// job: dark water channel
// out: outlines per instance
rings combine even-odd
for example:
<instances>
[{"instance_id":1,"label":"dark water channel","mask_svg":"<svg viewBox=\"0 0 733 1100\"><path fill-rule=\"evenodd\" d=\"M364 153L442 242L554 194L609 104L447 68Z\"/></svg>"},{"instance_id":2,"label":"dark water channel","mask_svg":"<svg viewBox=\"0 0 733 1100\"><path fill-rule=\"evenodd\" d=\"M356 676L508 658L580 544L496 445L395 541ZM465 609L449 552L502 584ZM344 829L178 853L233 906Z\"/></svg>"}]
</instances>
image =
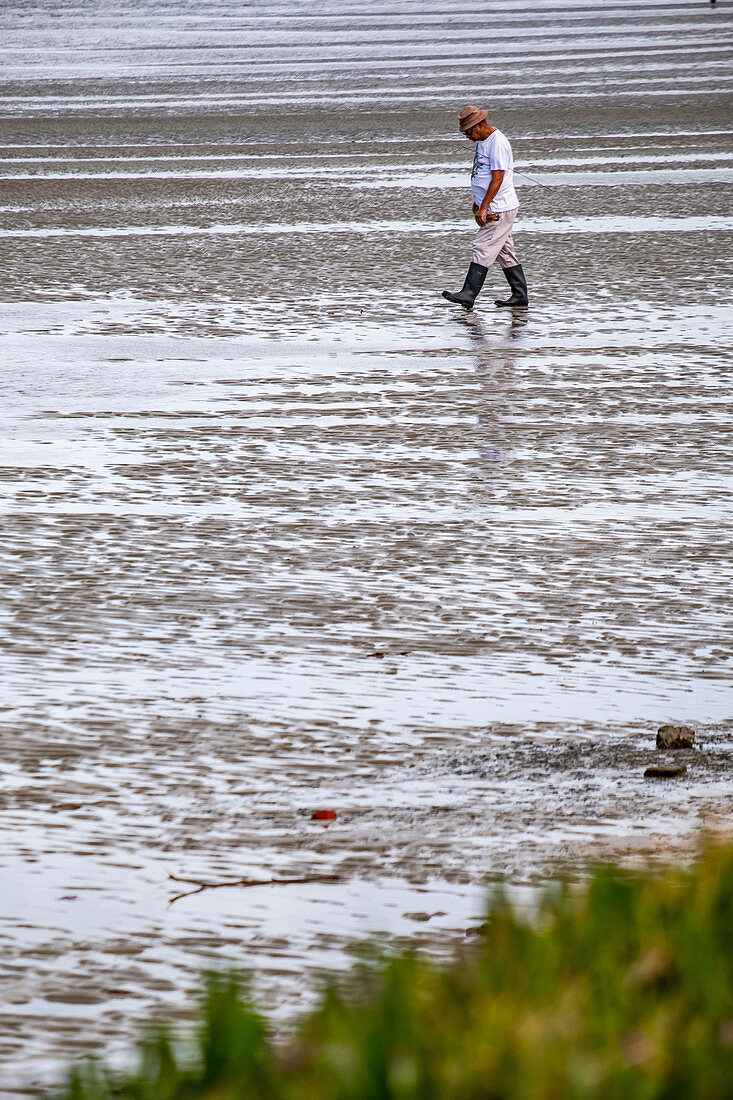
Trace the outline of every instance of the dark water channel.
<instances>
[{"instance_id":1,"label":"dark water channel","mask_svg":"<svg viewBox=\"0 0 733 1100\"><path fill-rule=\"evenodd\" d=\"M341 3L6 2L0 13L2 152L0 204L1 715L0 732L0 1094L29 1095L73 1051L121 1052L151 1010L180 1018L201 967L225 961L253 970L260 1001L282 1022L307 1003L315 974L348 966L348 942L376 931L447 951L480 914L486 881L506 876L518 892L612 852L627 860L689 854L701 822L731 830L733 233L732 4L496 0L465 13L437 0ZM493 308L498 272L471 316L446 304L438 291L461 284L472 236L467 182L472 148L453 131L455 111L477 101L513 140L522 206L515 236L533 293L530 311L512 317ZM658 723L691 721L701 742L682 781L644 782ZM205 891L183 899L168 874L208 880L336 875L335 884ZM319 806L340 814L328 828L309 819Z\"/></svg>"}]
</instances>

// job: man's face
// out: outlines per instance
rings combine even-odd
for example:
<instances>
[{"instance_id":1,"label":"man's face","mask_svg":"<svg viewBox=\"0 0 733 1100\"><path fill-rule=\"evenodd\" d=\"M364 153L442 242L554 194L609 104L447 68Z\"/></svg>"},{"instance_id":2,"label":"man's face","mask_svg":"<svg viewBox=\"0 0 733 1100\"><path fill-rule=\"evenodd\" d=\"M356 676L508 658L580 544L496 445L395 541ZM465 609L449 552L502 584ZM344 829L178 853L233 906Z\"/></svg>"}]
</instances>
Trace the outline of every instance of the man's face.
<instances>
[{"instance_id":1,"label":"man's face","mask_svg":"<svg viewBox=\"0 0 733 1100\"><path fill-rule=\"evenodd\" d=\"M486 121L483 120L464 132L466 137L471 141L476 142L483 139L489 135L489 127Z\"/></svg>"}]
</instances>

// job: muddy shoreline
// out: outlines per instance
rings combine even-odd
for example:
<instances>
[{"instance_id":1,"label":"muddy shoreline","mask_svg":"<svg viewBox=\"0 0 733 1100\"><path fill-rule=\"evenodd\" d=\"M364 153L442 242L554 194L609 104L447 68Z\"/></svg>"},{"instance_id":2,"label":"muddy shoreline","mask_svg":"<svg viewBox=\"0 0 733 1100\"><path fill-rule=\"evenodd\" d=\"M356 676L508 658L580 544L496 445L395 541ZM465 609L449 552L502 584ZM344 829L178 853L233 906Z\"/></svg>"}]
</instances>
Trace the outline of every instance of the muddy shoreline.
<instances>
[{"instance_id":1,"label":"muddy shoreline","mask_svg":"<svg viewBox=\"0 0 733 1100\"><path fill-rule=\"evenodd\" d=\"M492 881L505 881L521 905L558 872L578 878L600 857L633 863L692 857L702 827L731 833L731 639L733 175L729 116L733 7L673 0L648 8L620 0L600 11L578 2L493 3L479 24L433 2L343 6L158 4L76 7L39 0L0 11L2 149L0 217L0 508L0 811L1 847L0 1095L27 1097L55 1078L68 1054L94 1051L122 1058L141 1021L156 1013L181 1021L201 968L230 964L252 973L257 996L281 1031L308 1002L319 975L348 967L354 942L376 933L441 954L464 942ZM509 317L491 305L504 280L494 271L473 315L451 309L439 294L462 280L473 230L467 209L470 148L451 128L458 105L484 101L514 144L521 206L516 237L533 296L528 314ZM336 874L337 884L205 891L178 901L169 874L206 880ZM694 725L700 749L660 755L653 746L657 726L673 720ZM681 778L645 781L644 768L667 754L688 764ZM319 806L338 811L331 825L310 821Z\"/></svg>"}]
</instances>

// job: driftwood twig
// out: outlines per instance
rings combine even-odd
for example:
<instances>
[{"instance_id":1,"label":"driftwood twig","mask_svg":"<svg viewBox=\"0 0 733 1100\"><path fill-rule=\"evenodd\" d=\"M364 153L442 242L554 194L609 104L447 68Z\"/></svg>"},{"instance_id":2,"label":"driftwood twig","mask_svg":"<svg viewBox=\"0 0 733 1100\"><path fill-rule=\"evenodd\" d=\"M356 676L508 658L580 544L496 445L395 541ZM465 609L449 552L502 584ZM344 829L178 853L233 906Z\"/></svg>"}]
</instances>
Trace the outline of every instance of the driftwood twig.
<instances>
[{"instance_id":1,"label":"driftwood twig","mask_svg":"<svg viewBox=\"0 0 733 1100\"><path fill-rule=\"evenodd\" d=\"M193 896L205 890L232 887L251 887L277 885L335 883L340 881L340 877L336 875L313 875L302 877L294 877L262 880L243 878L238 880L218 882L182 877L169 873L168 878L175 882L195 886L194 890L181 892L170 899L169 904L173 903L181 898Z\"/></svg>"}]
</instances>

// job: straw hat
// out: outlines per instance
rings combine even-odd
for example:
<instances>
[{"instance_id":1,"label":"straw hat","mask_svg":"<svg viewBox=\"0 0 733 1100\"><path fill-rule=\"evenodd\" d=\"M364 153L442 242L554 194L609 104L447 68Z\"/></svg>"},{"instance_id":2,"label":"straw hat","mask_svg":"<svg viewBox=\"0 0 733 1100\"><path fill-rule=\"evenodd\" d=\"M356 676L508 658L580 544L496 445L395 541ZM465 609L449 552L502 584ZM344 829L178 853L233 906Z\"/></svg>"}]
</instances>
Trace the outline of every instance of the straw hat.
<instances>
[{"instance_id":1,"label":"straw hat","mask_svg":"<svg viewBox=\"0 0 733 1100\"><path fill-rule=\"evenodd\" d=\"M479 123L487 119L487 111L481 109L474 105L469 105L460 111L458 115L459 129L463 134Z\"/></svg>"}]
</instances>

